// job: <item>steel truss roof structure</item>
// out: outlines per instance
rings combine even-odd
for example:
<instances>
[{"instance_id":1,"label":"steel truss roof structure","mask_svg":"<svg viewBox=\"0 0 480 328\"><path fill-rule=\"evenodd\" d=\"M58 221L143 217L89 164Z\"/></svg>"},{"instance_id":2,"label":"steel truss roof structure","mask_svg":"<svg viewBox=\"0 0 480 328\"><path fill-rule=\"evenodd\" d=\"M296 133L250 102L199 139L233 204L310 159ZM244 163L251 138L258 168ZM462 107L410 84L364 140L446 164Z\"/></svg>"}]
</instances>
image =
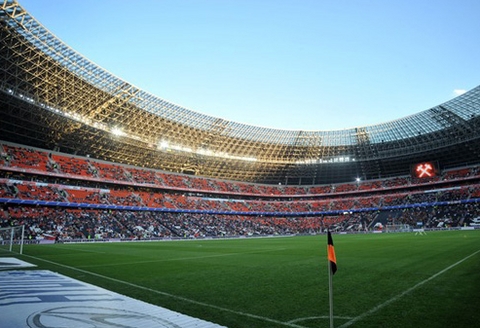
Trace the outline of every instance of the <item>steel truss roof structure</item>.
<instances>
[{"instance_id":1,"label":"steel truss roof structure","mask_svg":"<svg viewBox=\"0 0 480 328\"><path fill-rule=\"evenodd\" d=\"M0 72L1 140L3 140L121 163L167 171L222 179L271 184L308 185L351 181L355 178L374 179L409 174L410 165L422 161L437 161L442 168L476 164L480 162L480 87L435 107L404 118L376 125L333 131L300 131L265 128L242 124L198 113L167 101L146 92L104 70L73 50L52 34L14 0L0 0Z\"/></svg>"}]
</instances>

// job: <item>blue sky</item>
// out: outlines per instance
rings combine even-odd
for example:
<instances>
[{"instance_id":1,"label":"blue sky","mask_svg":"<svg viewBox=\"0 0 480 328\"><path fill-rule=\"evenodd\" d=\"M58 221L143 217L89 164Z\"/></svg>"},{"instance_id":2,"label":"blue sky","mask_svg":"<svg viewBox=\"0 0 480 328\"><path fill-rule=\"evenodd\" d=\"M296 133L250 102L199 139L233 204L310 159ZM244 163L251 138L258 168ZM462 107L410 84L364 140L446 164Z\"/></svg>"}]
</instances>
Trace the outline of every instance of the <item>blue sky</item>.
<instances>
[{"instance_id":1,"label":"blue sky","mask_svg":"<svg viewBox=\"0 0 480 328\"><path fill-rule=\"evenodd\" d=\"M400 118L433 107L456 96L455 90L469 90L480 84L480 0L427 1L411 0L290 0L234 0L134 0L19 0L20 4L48 29L72 48L115 75L156 96L195 111L233 121L259 126L292 130L334 130L375 124Z\"/></svg>"}]
</instances>

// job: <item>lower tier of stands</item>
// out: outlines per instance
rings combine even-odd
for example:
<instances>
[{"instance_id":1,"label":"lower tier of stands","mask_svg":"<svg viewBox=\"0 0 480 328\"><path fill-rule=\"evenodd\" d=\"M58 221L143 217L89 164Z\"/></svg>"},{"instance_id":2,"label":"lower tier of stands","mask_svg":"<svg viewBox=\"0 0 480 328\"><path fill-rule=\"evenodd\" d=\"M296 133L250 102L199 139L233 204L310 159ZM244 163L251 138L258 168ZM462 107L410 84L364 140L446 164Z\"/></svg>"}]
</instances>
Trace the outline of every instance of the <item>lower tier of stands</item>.
<instances>
[{"instance_id":1,"label":"lower tier of stands","mask_svg":"<svg viewBox=\"0 0 480 328\"><path fill-rule=\"evenodd\" d=\"M24 206L18 205L5 207L0 213L0 226L26 225L26 239L33 240L55 239L61 241L88 240L130 240L192 238L248 237L319 233L328 227L333 231L358 232L368 230L380 230L389 225L405 224L414 227L420 222L424 228L439 228L463 226L469 225L473 219L480 216L480 203L472 202L439 206L425 206L377 211L355 212L347 212L337 215L316 216L312 217L250 216L176 212L177 213L146 211L123 211L52 207Z\"/></svg>"}]
</instances>

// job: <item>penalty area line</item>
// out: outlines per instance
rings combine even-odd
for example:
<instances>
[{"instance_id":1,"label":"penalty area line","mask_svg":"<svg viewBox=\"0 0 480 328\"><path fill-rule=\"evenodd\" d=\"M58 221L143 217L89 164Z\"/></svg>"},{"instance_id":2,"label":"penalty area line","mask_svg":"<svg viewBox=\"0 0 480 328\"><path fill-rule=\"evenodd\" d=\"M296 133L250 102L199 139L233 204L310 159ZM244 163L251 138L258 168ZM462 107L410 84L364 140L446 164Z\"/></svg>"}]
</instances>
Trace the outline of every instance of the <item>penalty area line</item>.
<instances>
[{"instance_id":1,"label":"penalty area line","mask_svg":"<svg viewBox=\"0 0 480 328\"><path fill-rule=\"evenodd\" d=\"M207 303L194 300L180 296L160 291L114 278L106 276L96 273L66 265L33 256L23 254L23 256L31 258L76 271L98 277L107 280L126 285L132 287L164 296L190 303L197 305L206 307L230 313L237 315L259 320L276 324L294 328L308 328L303 326L288 322L284 322L269 318L257 315L230 309Z\"/></svg>"},{"instance_id":2,"label":"penalty area line","mask_svg":"<svg viewBox=\"0 0 480 328\"><path fill-rule=\"evenodd\" d=\"M469 255L453 264L431 276L399 294L380 304L347 322L339 327L337 328L343 328L348 327L360 320L374 313L388 305L396 301L402 297L428 282L434 279L472 257L479 253L480 253L480 250L477 251Z\"/></svg>"}]
</instances>

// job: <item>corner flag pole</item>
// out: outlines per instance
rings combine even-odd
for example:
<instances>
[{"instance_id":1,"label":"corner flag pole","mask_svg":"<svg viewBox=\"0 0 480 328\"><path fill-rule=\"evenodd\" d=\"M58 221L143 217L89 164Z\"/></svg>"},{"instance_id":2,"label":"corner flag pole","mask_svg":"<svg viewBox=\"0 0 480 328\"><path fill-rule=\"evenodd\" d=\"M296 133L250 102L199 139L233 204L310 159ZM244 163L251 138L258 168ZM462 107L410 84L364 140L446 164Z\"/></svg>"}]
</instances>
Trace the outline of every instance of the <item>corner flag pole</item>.
<instances>
[{"instance_id":1,"label":"corner flag pole","mask_svg":"<svg viewBox=\"0 0 480 328\"><path fill-rule=\"evenodd\" d=\"M329 264L329 267L329 309L330 327L330 328L334 328L333 317L333 282L332 275L333 277L332 271Z\"/></svg>"},{"instance_id":2,"label":"corner flag pole","mask_svg":"<svg viewBox=\"0 0 480 328\"><path fill-rule=\"evenodd\" d=\"M330 328L334 328L333 317L333 276L337 270L336 259L334 248L333 241L331 234L329 230L327 230L327 246L328 260L329 282L329 310L330 324Z\"/></svg>"}]
</instances>

